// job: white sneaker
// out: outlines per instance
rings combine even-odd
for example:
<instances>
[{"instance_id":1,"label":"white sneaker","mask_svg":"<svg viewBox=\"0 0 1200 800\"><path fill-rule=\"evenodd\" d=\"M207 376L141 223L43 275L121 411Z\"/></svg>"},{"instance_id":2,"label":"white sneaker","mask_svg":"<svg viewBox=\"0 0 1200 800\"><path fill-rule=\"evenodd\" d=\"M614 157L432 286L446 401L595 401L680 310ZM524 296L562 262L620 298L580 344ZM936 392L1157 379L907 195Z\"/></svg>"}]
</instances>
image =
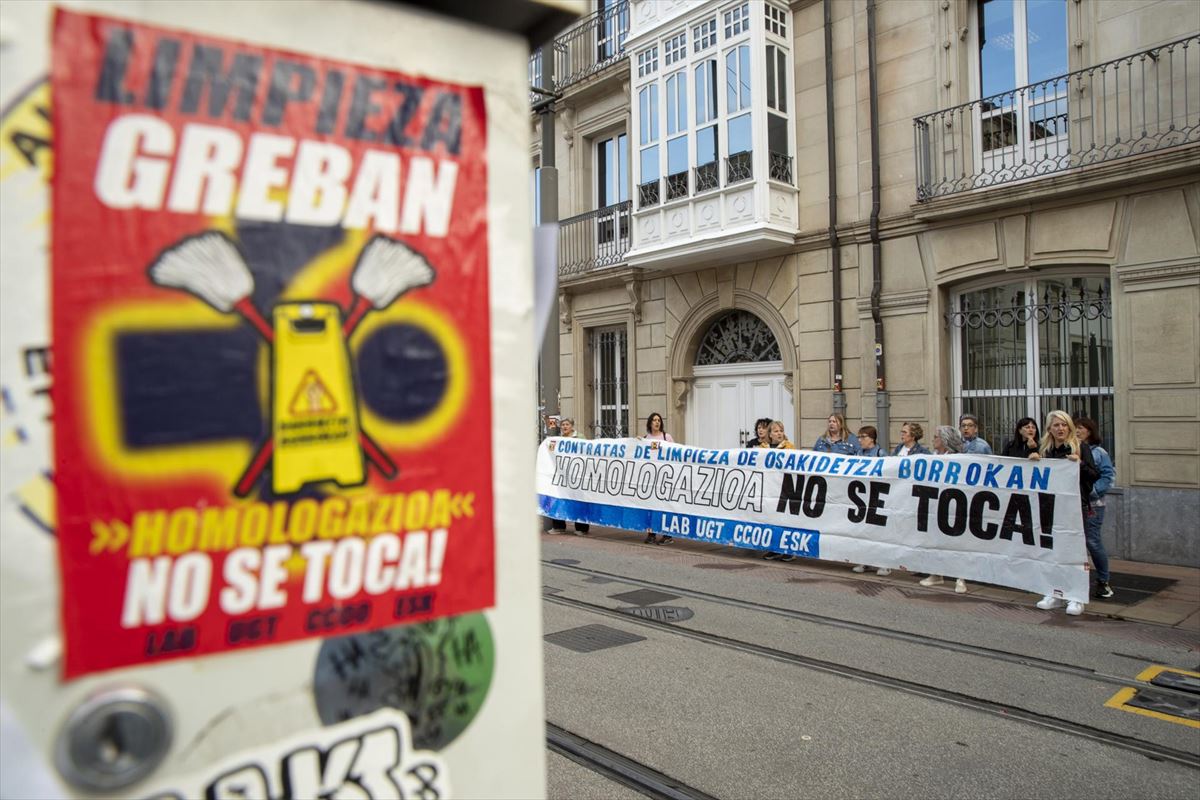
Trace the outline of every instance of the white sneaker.
<instances>
[{"instance_id":1,"label":"white sneaker","mask_svg":"<svg viewBox=\"0 0 1200 800\"><path fill-rule=\"evenodd\" d=\"M1051 595L1047 595L1041 600L1036 603L1036 607L1043 610L1052 610L1057 608L1064 604L1062 600Z\"/></svg>"},{"instance_id":2,"label":"white sneaker","mask_svg":"<svg viewBox=\"0 0 1200 800\"><path fill-rule=\"evenodd\" d=\"M944 581L943 576L939 575L930 575L920 581L919 585L926 587L929 587L942 584Z\"/></svg>"},{"instance_id":3,"label":"white sneaker","mask_svg":"<svg viewBox=\"0 0 1200 800\"><path fill-rule=\"evenodd\" d=\"M1081 603L1074 601L1067 602L1066 614L1074 616L1082 615L1084 607Z\"/></svg>"},{"instance_id":4,"label":"white sneaker","mask_svg":"<svg viewBox=\"0 0 1200 800\"><path fill-rule=\"evenodd\" d=\"M879 568L876 572L877 576L886 576L891 574L892 570L887 568Z\"/></svg>"},{"instance_id":5,"label":"white sneaker","mask_svg":"<svg viewBox=\"0 0 1200 800\"><path fill-rule=\"evenodd\" d=\"M860 573L858 574L864 573L866 569L865 565L860 564L851 569L855 573Z\"/></svg>"},{"instance_id":6,"label":"white sneaker","mask_svg":"<svg viewBox=\"0 0 1200 800\"><path fill-rule=\"evenodd\" d=\"M967 589L966 583L963 578L956 579L955 588L955 593L966 593Z\"/></svg>"}]
</instances>

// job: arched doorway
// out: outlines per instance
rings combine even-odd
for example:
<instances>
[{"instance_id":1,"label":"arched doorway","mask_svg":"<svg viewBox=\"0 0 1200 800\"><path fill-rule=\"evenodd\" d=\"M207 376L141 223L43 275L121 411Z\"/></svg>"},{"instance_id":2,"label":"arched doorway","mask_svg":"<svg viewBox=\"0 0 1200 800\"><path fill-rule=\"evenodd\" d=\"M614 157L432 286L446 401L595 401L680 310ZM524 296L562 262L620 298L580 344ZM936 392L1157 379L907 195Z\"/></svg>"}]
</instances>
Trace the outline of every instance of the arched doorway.
<instances>
[{"instance_id":1,"label":"arched doorway","mask_svg":"<svg viewBox=\"0 0 1200 800\"><path fill-rule=\"evenodd\" d=\"M792 397L786 386L786 374L778 341L766 323L748 310L737 309L726 312L714 319L700 340L692 367L693 380L687 417L687 442L694 445L718 448L734 448L742 446L754 436L753 424L756 418L767 417L787 422L793 418Z\"/></svg>"}]
</instances>

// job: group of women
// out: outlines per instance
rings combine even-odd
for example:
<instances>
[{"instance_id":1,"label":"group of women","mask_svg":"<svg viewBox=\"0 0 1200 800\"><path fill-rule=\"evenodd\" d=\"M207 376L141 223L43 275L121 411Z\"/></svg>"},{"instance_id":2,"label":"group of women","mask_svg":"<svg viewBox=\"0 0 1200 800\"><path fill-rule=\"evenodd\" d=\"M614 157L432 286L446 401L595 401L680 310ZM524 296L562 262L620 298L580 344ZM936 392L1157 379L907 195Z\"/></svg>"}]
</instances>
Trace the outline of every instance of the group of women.
<instances>
[{"instance_id":1,"label":"group of women","mask_svg":"<svg viewBox=\"0 0 1200 800\"><path fill-rule=\"evenodd\" d=\"M1034 460L1057 458L1078 462L1080 466L1080 493L1087 551L1092 561L1096 578L1095 597L1103 599L1112 597L1108 560L1101 533L1105 510L1104 496L1113 484L1115 473L1112 457L1105 451L1097 422L1084 416L1074 420L1066 411L1054 410L1047 415L1045 434L1039 432L1037 421L1027 417L1016 422L1011 440L1004 447L1003 456ZM888 454L876 444L878 434L875 427L865 424L852 438L843 415L833 414L828 417L826 431L814 443L811 450L846 455L883 456ZM900 442L890 453L894 456L925 454L944 455L966 452L963 432L951 425L938 425L932 435L932 451L921 443L925 431L918 422L904 422L900 430ZM762 417L755 422L755 437L745 447L794 449L782 421ZM662 416L655 412L647 418L645 439L674 441L664 430ZM1050 610L1066 604L1066 614L1081 615L1084 605L1075 601L1067 602L1049 595L1037 603L1038 608ZM762 557L768 560L793 561L795 556L769 551ZM919 583L928 587L944 583L942 575L927 575ZM967 587L964 578L956 578L954 591L965 594ZM885 577L892 571L881 566L875 573ZM977 428L976 417L965 414L963 418ZM660 536L657 544L672 542L671 536ZM867 565L859 564L853 570L858 573L866 572ZM645 542L655 543L655 534L649 533Z\"/></svg>"},{"instance_id":2,"label":"group of women","mask_svg":"<svg viewBox=\"0 0 1200 800\"><path fill-rule=\"evenodd\" d=\"M1034 460L1050 458L1066 459L1080 463L1080 493L1087 551L1093 564L1096 580L1093 596L1103 599L1112 597L1108 560L1101 533L1105 510L1105 495L1113 484L1115 473L1112 458L1104 448L1098 424L1086 416L1074 419L1066 411L1054 410L1047 415L1045 433L1039 431L1037 421L1028 417L1019 420L1002 452L1004 456ZM877 443L877 429L869 425L862 426L852 437L842 414L828 416L826 430L814 443L812 450L837 454L880 457L888 454ZM965 452L968 448L963 433L952 425L937 425L932 436L932 451L923 445L924 430L918 422L904 422L900 430L900 442L889 455L945 455ZM755 436L745 447L795 449L782 421L762 417L754 422ZM674 442L672 436L666 432L662 415L654 411L647 416L644 440ZM1050 610L1065 605L1067 615L1082 614L1083 604L1048 595L1036 604L1040 609ZM651 531L645 538L645 543L668 544L674 540L668 535L657 536ZM929 588L944 583L943 575L927 575L919 583ZM768 560L792 561L796 556L769 551L762 557ZM964 415L963 420L972 424L967 436L976 432L978 424L974 416ZM955 579L955 592L964 593L968 590L962 577ZM886 577L892 570L880 566L875 573ZM858 573L866 572L867 564L858 564L853 570Z\"/></svg>"}]
</instances>

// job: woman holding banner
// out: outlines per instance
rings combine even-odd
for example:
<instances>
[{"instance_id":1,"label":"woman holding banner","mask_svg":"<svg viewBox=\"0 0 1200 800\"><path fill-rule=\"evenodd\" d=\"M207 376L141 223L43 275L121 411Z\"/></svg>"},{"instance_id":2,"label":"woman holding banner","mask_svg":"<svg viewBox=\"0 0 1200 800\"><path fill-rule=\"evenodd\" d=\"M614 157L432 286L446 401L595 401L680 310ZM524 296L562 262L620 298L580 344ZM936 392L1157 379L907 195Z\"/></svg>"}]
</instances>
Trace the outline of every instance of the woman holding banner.
<instances>
[{"instance_id":1,"label":"woman holding banner","mask_svg":"<svg viewBox=\"0 0 1200 800\"><path fill-rule=\"evenodd\" d=\"M671 435L665 431L662 415L657 412L652 412L647 416L646 427L646 434L641 438L645 440L660 441L673 443L674 441ZM649 532L644 542L648 544L652 543L665 544L673 541L673 537L663 534L656 543L654 532Z\"/></svg>"},{"instance_id":2,"label":"woman holding banner","mask_svg":"<svg viewBox=\"0 0 1200 800\"><path fill-rule=\"evenodd\" d=\"M1040 453L1039 434L1037 422L1031 418L1027 417L1021 419L1016 423L1011 441L1006 444L1002 455L1009 457L1021 458L1040 459Z\"/></svg>"},{"instance_id":3,"label":"woman holding banner","mask_svg":"<svg viewBox=\"0 0 1200 800\"><path fill-rule=\"evenodd\" d=\"M745 448L767 448L771 447L769 436L769 430L772 420L769 418L759 418L756 422L754 427L755 433L755 438L747 442Z\"/></svg>"},{"instance_id":4,"label":"woman holding banner","mask_svg":"<svg viewBox=\"0 0 1200 800\"><path fill-rule=\"evenodd\" d=\"M1039 451L1042 458L1062 458L1079 463L1080 496L1082 516L1085 526L1091 512L1090 499L1093 487L1101 476L1090 446L1078 437L1075 422L1067 411L1055 410L1047 414L1046 425L1047 431L1043 437ZM1048 594L1036 604L1039 609L1051 610L1060 606L1064 601ZM1084 605L1075 601L1069 601L1066 610L1067 615L1081 615Z\"/></svg>"},{"instance_id":5,"label":"woman holding banner","mask_svg":"<svg viewBox=\"0 0 1200 800\"><path fill-rule=\"evenodd\" d=\"M933 450L935 455L946 455L964 452L963 439L958 429L949 425L941 425L936 428L933 439ZM919 582L921 586L929 587L942 584L944 580L943 576L930 574ZM955 592L960 594L967 592L966 581L962 578L957 578L955 584Z\"/></svg>"},{"instance_id":6,"label":"woman holding banner","mask_svg":"<svg viewBox=\"0 0 1200 800\"><path fill-rule=\"evenodd\" d=\"M840 414L833 414L828 417L827 433L817 439L812 449L818 452L829 452L844 455L857 455L859 451L857 444L851 440L844 417Z\"/></svg>"},{"instance_id":7,"label":"woman holding banner","mask_svg":"<svg viewBox=\"0 0 1200 800\"><path fill-rule=\"evenodd\" d=\"M783 422L778 420L769 421L768 433L769 439L769 447L776 449L796 449L793 443L788 440ZM777 558L782 562L791 562L796 556L773 551L769 551L763 555L763 560L773 560Z\"/></svg>"},{"instance_id":8,"label":"woman holding banner","mask_svg":"<svg viewBox=\"0 0 1200 800\"><path fill-rule=\"evenodd\" d=\"M883 457L888 454L877 445L877 429L873 426L867 425L860 428L858 432L858 440L860 448L860 455L868 457ZM877 576L888 576L891 572L890 568L879 567L876 571ZM867 565L860 563L854 567L852 571L860 574L865 572Z\"/></svg>"}]
</instances>

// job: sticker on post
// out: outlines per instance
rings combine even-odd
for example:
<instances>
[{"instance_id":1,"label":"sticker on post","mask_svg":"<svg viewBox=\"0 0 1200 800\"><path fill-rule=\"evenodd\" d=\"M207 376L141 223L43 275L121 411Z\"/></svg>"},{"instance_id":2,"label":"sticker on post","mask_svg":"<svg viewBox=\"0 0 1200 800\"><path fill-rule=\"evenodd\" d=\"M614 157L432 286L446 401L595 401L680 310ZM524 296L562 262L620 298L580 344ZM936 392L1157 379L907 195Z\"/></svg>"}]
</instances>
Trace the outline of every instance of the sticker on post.
<instances>
[{"instance_id":1,"label":"sticker on post","mask_svg":"<svg viewBox=\"0 0 1200 800\"><path fill-rule=\"evenodd\" d=\"M408 718L392 709L382 709L372 714L301 734L274 745L230 757L204 773L172 781L169 786L151 791L146 800L187 800L194 797L212 800L241 800L252 797L261 800L302 800L306 798L357 798L361 800L436 800L449 796L450 784L445 763L435 752L414 749Z\"/></svg>"}]
</instances>

